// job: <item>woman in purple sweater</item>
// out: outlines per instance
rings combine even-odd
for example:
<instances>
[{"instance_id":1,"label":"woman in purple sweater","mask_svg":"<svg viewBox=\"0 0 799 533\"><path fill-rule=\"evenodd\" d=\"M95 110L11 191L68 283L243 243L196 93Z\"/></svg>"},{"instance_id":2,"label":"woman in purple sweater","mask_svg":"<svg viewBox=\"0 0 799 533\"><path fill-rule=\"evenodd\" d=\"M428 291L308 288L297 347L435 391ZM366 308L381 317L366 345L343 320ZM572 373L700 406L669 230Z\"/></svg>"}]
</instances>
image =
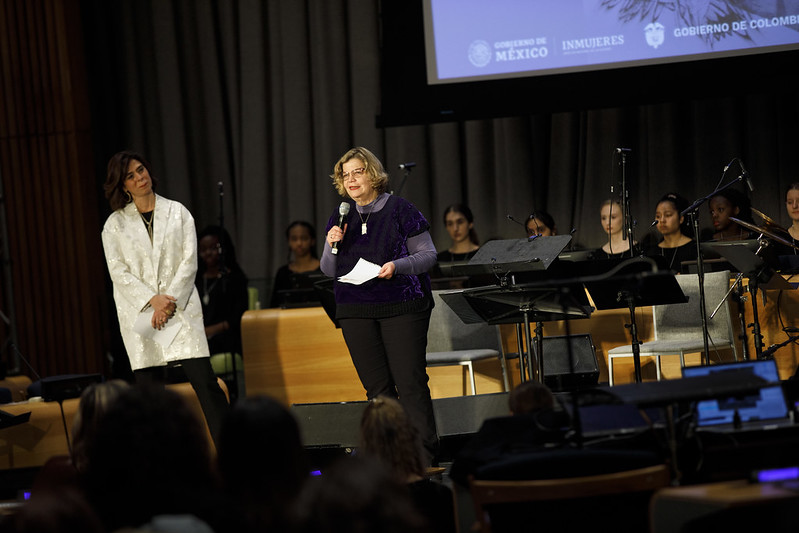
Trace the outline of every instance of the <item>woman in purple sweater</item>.
<instances>
[{"instance_id":1,"label":"woman in purple sweater","mask_svg":"<svg viewBox=\"0 0 799 533\"><path fill-rule=\"evenodd\" d=\"M344 154L335 165L331 177L339 194L348 200L351 210L344 216L343 227L339 227L340 210L333 213L328 221L326 243L321 260L321 270L327 275L335 278L334 290L337 307L336 314L355 367L369 399L382 395L398 398L420 433L431 464L435 459L439 447L426 369L426 348L428 327L433 304L428 271L436 262L437 253L429 232L429 224L421 213L410 202L387 193L388 176L378 158L365 148L356 147ZM359 285L338 281L338 278L351 271L361 258L381 267L376 277Z\"/></svg>"}]
</instances>

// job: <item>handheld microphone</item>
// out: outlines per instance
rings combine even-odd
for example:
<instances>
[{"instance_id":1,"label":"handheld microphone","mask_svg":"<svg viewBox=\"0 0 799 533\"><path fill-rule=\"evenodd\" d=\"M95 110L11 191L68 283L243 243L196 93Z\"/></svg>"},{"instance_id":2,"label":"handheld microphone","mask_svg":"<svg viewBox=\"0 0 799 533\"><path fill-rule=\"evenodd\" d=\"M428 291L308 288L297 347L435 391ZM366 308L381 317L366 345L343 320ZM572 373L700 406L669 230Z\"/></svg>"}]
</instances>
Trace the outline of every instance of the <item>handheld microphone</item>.
<instances>
[{"instance_id":1,"label":"handheld microphone","mask_svg":"<svg viewBox=\"0 0 799 533\"><path fill-rule=\"evenodd\" d=\"M350 210L350 204L346 202L341 202L339 209L339 214L338 227L343 229L345 223L344 221ZM338 242L334 242L331 247L332 248L331 253L335 255L338 253L338 247L337 249Z\"/></svg>"},{"instance_id":2,"label":"handheld microphone","mask_svg":"<svg viewBox=\"0 0 799 533\"><path fill-rule=\"evenodd\" d=\"M658 220L654 220L650 225L650 228L656 226L658 224Z\"/></svg>"},{"instance_id":3,"label":"handheld microphone","mask_svg":"<svg viewBox=\"0 0 799 533\"><path fill-rule=\"evenodd\" d=\"M402 170L404 169L408 169L409 170L416 166L416 162L409 162L405 163L400 163L397 167Z\"/></svg>"}]
</instances>

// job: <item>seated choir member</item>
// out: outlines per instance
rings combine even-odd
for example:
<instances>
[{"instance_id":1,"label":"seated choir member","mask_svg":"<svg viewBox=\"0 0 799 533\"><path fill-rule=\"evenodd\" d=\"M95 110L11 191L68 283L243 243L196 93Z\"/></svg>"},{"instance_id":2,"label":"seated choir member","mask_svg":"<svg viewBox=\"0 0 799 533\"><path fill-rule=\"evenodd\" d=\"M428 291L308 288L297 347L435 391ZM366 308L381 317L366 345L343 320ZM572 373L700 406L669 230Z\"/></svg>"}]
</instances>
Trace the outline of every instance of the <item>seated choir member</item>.
<instances>
[{"instance_id":1,"label":"seated choir member","mask_svg":"<svg viewBox=\"0 0 799 533\"><path fill-rule=\"evenodd\" d=\"M773 233L787 242L793 244L793 246L772 239L770 254L775 258L775 262L779 264L779 270L786 272L796 272L799 268L799 250L794 247L799 246L799 182L789 184L785 194L785 208L791 221L791 224L786 231L782 231L778 228L771 228Z\"/></svg>"},{"instance_id":2,"label":"seated choir member","mask_svg":"<svg viewBox=\"0 0 799 533\"><path fill-rule=\"evenodd\" d=\"M286 235L288 243L288 263L278 269L275 277L270 307L280 307L284 302L285 295L279 292L299 288L293 278L298 274L317 274L321 275L320 264L316 249L315 227L307 221L298 220L291 223L286 230Z\"/></svg>"},{"instance_id":3,"label":"seated choir member","mask_svg":"<svg viewBox=\"0 0 799 533\"><path fill-rule=\"evenodd\" d=\"M633 243L633 249L630 251L630 243L628 238L625 238L624 229L624 221L622 217L622 208L619 202L612 199L608 199L601 205L600 216L603 228L608 238L607 242L593 253L596 259L606 259L629 258L639 255L638 243Z\"/></svg>"},{"instance_id":4,"label":"seated choir member","mask_svg":"<svg viewBox=\"0 0 799 533\"><path fill-rule=\"evenodd\" d=\"M528 238L535 235L540 236L550 236L557 235L557 231L554 219L548 212L541 210L537 210L529 216L526 222L526 229Z\"/></svg>"},{"instance_id":5,"label":"seated choir member","mask_svg":"<svg viewBox=\"0 0 799 533\"><path fill-rule=\"evenodd\" d=\"M785 196L786 200L786 208L788 215L792 222L791 226L787 230L795 244L799 239L799 182L796 182L789 185Z\"/></svg>"},{"instance_id":6,"label":"seated choir member","mask_svg":"<svg viewBox=\"0 0 799 533\"><path fill-rule=\"evenodd\" d=\"M733 217L748 223L753 223L750 201L745 194L735 189L727 188L719 192L709 200L708 206L713 225L713 233L711 239L717 241L735 241L756 238L750 230L729 219Z\"/></svg>"},{"instance_id":7,"label":"seated choir member","mask_svg":"<svg viewBox=\"0 0 799 533\"><path fill-rule=\"evenodd\" d=\"M474 217L469 207L463 204L453 204L445 208L443 220L452 242L448 249L438 252L437 259L439 263L467 261L476 253L480 246L474 226Z\"/></svg>"},{"instance_id":8,"label":"seated choir member","mask_svg":"<svg viewBox=\"0 0 799 533\"><path fill-rule=\"evenodd\" d=\"M222 226L208 226L201 231L198 237L198 254L200 258L195 283L201 297L205 333L211 354L230 353L242 353L240 324L242 316L249 306L248 287L248 279L237 262L235 249L229 234Z\"/></svg>"},{"instance_id":9,"label":"seated choir member","mask_svg":"<svg viewBox=\"0 0 799 533\"><path fill-rule=\"evenodd\" d=\"M670 269L678 272L682 261L695 261L697 257L696 243L690 236L690 229L687 225L686 218L680 215L689 205L687 200L675 193L668 193L658 201L655 213L656 227L662 238L661 242L649 247L644 254L651 257L658 256L665 257Z\"/></svg>"}]
</instances>

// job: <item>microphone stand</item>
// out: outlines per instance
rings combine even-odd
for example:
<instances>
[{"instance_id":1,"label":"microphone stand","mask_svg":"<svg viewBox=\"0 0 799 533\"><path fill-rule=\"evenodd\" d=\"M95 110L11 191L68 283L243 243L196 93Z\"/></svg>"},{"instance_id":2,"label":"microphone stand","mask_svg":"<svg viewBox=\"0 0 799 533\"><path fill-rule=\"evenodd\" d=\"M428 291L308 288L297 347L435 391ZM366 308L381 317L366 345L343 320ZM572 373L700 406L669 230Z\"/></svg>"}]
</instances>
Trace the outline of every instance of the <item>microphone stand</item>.
<instances>
[{"instance_id":1,"label":"microphone stand","mask_svg":"<svg viewBox=\"0 0 799 533\"><path fill-rule=\"evenodd\" d=\"M219 211L219 221L220 235L224 230L224 199L223 182L219 180L218 185ZM221 266L220 273L224 276L226 273L226 266L224 258L225 248L220 246L219 253L219 262Z\"/></svg>"},{"instance_id":2,"label":"microphone stand","mask_svg":"<svg viewBox=\"0 0 799 533\"><path fill-rule=\"evenodd\" d=\"M573 375L576 371L576 359L571 339L571 332L570 321L568 311L568 299L570 291L570 286L560 286L558 296L565 319L564 321L569 369L569 373ZM574 387L570 392L573 413L571 422L574 433L574 441L577 448L582 450L583 446L583 433L581 417L579 409L579 396L578 387ZM545 382L543 374L540 379L541 383Z\"/></svg>"},{"instance_id":3,"label":"microphone stand","mask_svg":"<svg viewBox=\"0 0 799 533\"><path fill-rule=\"evenodd\" d=\"M779 349L799 339L799 335L791 336L785 341L778 344L773 344L766 350L765 350L760 354L759 359L766 359L773 358L774 353Z\"/></svg>"},{"instance_id":4,"label":"microphone stand","mask_svg":"<svg viewBox=\"0 0 799 533\"><path fill-rule=\"evenodd\" d=\"M233 389L233 391L229 391L232 402L238 398L239 387L235 353L230 352L231 361ZM218 181L219 201L219 220L220 234L224 232L224 200L223 181ZM223 276L227 275L227 269L224 258L225 248L220 246L219 258L220 266L221 264L220 272Z\"/></svg>"},{"instance_id":5,"label":"microphone stand","mask_svg":"<svg viewBox=\"0 0 799 533\"><path fill-rule=\"evenodd\" d=\"M718 188L706 196L697 200L690 206L679 214L682 216L689 216L693 230L697 253L697 263L698 285L700 297L700 313L702 322L703 340L703 348L702 365L710 365L709 352L709 337L706 310L704 283L704 264L699 237L699 233L698 210L701 205L720 192L730 187L741 180L743 176L740 176L726 185Z\"/></svg>"},{"instance_id":6,"label":"microphone stand","mask_svg":"<svg viewBox=\"0 0 799 533\"><path fill-rule=\"evenodd\" d=\"M224 229L224 202L223 181L218 182L219 200L219 226Z\"/></svg>"},{"instance_id":7,"label":"microphone stand","mask_svg":"<svg viewBox=\"0 0 799 533\"><path fill-rule=\"evenodd\" d=\"M413 167L412 166L410 167L406 166L405 168L404 166L404 172L402 180L398 189L396 193L394 193L392 190L392 194L397 194L396 195L396 196L400 196L401 192L410 173Z\"/></svg>"},{"instance_id":8,"label":"microphone stand","mask_svg":"<svg viewBox=\"0 0 799 533\"><path fill-rule=\"evenodd\" d=\"M741 329L741 333L738 337L741 342L742 350L742 357L745 361L749 359L749 355L747 335L747 328L745 316L745 304L747 297L742 283L743 273L738 273L735 280L728 291L710 315L710 318L713 319L715 315L727 299L732 295L737 304L737 313Z\"/></svg>"},{"instance_id":9,"label":"microphone stand","mask_svg":"<svg viewBox=\"0 0 799 533\"><path fill-rule=\"evenodd\" d=\"M623 238L628 239L630 255L631 258L635 256L634 247L634 234L631 211L629 192L627 186L627 151L624 149L618 149L621 156L622 178L622 203L622 214L624 222L624 231Z\"/></svg>"}]
</instances>

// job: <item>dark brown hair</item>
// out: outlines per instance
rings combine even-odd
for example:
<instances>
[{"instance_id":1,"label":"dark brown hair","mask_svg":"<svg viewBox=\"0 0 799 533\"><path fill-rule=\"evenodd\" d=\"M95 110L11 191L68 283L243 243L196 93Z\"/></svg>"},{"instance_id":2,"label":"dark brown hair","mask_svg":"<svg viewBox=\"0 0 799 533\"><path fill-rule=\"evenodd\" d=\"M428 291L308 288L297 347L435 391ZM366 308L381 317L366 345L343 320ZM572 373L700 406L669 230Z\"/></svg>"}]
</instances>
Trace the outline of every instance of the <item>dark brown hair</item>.
<instances>
[{"instance_id":1,"label":"dark brown hair","mask_svg":"<svg viewBox=\"0 0 799 533\"><path fill-rule=\"evenodd\" d=\"M446 227L446 218L449 213L458 213L462 214L468 223L473 224L474 220L473 214L470 208L464 204L457 203L449 205L445 210L443 217L444 224ZM469 231L469 240L475 245L480 245L476 232L472 226Z\"/></svg>"},{"instance_id":2,"label":"dark brown hair","mask_svg":"<svg viewBox=\"0 0 799 533\"><path fill-rule=\"evenodd\" d=\"M124 191L124 184L128 168L131 160L139 161L147 170L150 175L152 186L152 191L156 190L158 179L153 175L149 163L141 154L129 150L125 150L117 153L109 159L107 170L107 175L104 187L105 196L112 210L115 211L124 207L132 200L128 194Z\"/></svg>"}]
</instances>

